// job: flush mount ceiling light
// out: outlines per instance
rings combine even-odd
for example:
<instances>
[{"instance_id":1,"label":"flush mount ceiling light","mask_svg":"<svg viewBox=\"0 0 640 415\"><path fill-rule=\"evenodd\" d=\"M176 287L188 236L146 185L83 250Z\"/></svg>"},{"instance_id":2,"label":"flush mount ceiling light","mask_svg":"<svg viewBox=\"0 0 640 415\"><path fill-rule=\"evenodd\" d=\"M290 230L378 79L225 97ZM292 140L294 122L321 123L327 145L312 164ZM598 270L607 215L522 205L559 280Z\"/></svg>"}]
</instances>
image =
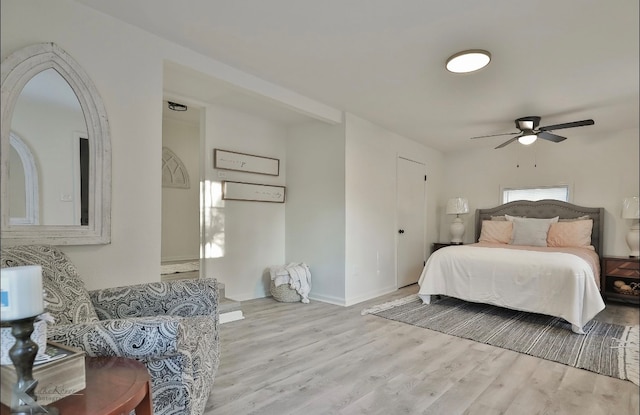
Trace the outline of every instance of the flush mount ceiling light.
<instances>
[{"instance_id":1,"label":"flush mount ceiling light","mask_svg":"<svg viewBox=\"0 0 640 415\"><path fill-rule=\"evenodd\" d=\"M446 67L447 70L454 73L467 73L476 71L488 65L491 59L490 53L484 50L466 50L453 55L447 60Z\"/></svg>"},{"instance_id":2,"label":"flush mount ceiling light","mask_svg":"<svg viewBox=\"0 0 640 415\"><path fill-rule=\"evenodd\" d=\"M174 111L187 111L187 106L185 105L169 101L168 102L168 108Z\"/></svg>"}]
</instances>

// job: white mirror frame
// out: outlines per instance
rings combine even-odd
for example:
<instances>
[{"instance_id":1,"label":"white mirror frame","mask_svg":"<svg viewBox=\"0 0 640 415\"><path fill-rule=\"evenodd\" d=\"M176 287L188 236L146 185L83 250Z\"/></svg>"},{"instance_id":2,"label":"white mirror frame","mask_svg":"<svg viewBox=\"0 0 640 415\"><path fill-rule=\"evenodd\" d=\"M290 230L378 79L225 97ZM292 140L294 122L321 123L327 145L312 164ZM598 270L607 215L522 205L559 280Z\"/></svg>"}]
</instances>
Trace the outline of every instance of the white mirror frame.
<instances>
[{"instance_id":1,"label":"white mirror frame","mask_svg":"<svg viewBox=\"0 0 640 415\"><path fill-rule=\"evenodd\" d=\"M76 61L54 43L41 43L18 50L6 58L1 65L1 159L0 194L2 199L1 208L1 230L0 235L2 243L10 245L23 244L76 245L111 243L111 146L109 128L106 111L100 95L90 78ZM8 170L8 160L12 116L14 108L23 88L34 76L42 71L51 68L55 69L69 84L79 100L87 125L87 131L90 141L89 225L18 225L10 223L8 208L8 187L6 181Z\"/></svg>"}]
</instances>

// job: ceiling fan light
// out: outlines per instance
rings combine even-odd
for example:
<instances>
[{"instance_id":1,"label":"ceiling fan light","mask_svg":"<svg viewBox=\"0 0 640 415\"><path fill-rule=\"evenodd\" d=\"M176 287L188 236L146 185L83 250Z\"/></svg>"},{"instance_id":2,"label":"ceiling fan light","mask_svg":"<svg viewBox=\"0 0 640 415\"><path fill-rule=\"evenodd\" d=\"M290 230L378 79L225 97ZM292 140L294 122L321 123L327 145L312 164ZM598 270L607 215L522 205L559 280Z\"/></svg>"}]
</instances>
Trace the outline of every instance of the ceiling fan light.
<instances>
[{"instance_id":1,"label":"ceiling fan light","mask_svg":"<svg viewBox=\"0 0 640 415\"><path fill-rule=\"evenodd\" d=\"M454 73L467 73L476 71L488 65L491 60L491 56L489 52L482 50L468 50L462 52L456 53L447 60L446 67L447 70Z\"/></svg>"},{"instance_id":2,"label":"ceiling fan light","mask_svg":"<svg viewBox=\"0 0 640 415\"><path fill-rule=\"evenodd\" d=\"M518 138L518 142L524 145L529 145L534 143L537 139L537 135L535 134L527 134L529 135L524 135Z\"/></svg>"}]
</instances>

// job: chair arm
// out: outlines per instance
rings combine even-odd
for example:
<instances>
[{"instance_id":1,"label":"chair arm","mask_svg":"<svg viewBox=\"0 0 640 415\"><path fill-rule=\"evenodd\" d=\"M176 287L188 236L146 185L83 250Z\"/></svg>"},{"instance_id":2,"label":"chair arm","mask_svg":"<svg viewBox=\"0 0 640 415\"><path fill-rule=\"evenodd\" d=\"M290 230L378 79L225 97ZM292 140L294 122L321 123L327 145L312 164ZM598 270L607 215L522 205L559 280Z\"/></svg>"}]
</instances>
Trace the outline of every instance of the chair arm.
<instances>
[{"instance_id":1,"label":"chair arm","mask_svg":"<svg viewBox=\"0 0 640 415\"><path fill-rule=\"evenodd\" d=\"M163 359L182 354L190 355L195 348L193 343L198 341L201 332L216 332L216 321L210 316L199 316L187 318L168 316L158 316L153 318L146 317L140 318L104 320L96 322L48 326L47 331L48 340L64 344L84 350L88 356L115 356L135 359L145 362Z\"/></svg>"},{"instance_id":2,"label":"chair arm","mask_svg":"<svg viewBox=\"0 0 640 415\"><path fill-rule=\"evenodd\" d=\"M187 317L197 315L218 315L218 296L217 281L213 279L187 279L164 282L158 282L88 291L99 320L165 315L169 315Z\"/></svg>"}]
</instances>

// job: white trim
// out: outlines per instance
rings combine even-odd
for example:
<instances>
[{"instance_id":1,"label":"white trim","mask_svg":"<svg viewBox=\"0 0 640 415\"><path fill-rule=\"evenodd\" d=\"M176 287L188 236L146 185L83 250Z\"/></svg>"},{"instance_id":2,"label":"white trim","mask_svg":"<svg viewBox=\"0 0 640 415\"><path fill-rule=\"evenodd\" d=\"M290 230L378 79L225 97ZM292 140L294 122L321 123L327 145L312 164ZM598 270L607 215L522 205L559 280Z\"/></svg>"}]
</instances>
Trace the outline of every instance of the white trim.
<instances>
[{"instance_id":1,"label":"white trim","mask_svg":"<svg viewBox=\"0 0 640 415\"><path fill-rule=\"evenodd\" d=\"M235 310L237 311L234 311L223 313L219 315L219 324L223 324L244 319L243 311L239 310Z\"/></svg>"},{"instance_id":2,"label":"white trim","mask_svg":"<svg viewBox=\"0 0 640 415\"><path fill-rule=\"evenodd\" d=\"M344 299L339 297L322 295L315 294L311 292L308 297L310 300L315 301L319 301L325 303L341 306L346 306L346 303Z\"/></svg>"}]
</instances>

